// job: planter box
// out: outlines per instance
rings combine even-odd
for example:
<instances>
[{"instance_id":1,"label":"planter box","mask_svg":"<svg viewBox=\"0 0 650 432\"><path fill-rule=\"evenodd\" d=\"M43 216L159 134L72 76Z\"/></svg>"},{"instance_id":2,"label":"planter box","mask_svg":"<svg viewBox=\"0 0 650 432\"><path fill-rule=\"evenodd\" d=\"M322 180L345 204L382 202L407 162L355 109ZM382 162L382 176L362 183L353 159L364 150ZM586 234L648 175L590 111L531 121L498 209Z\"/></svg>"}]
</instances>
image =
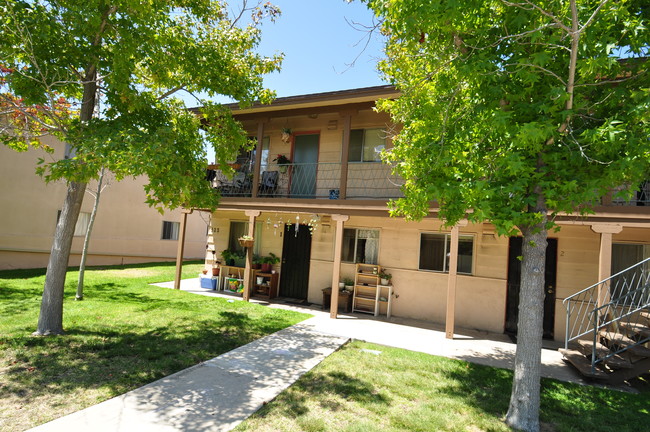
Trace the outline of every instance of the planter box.
<instances>
[{"instance_id":1,"label":"planter box","mask_svg":"<svg viewBox=\"0 0 650 432\"><path fill-rule=\"evenodd\" d=\"M249 240L245 240L239 239L239 243L242 247L249 248L254 246L254 241L253 239Z\"/></svg>"}]
</instances>

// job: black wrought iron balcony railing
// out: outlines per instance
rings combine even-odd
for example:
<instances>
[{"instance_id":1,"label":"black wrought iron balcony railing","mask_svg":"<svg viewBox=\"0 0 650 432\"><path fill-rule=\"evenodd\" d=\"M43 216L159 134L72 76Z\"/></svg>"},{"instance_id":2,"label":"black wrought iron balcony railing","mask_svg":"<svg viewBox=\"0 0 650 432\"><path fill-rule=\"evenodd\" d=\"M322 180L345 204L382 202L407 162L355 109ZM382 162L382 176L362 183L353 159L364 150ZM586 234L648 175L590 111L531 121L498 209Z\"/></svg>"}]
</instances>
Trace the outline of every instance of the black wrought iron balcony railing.
<instances>
[{"instance_id":1,"label":"black wrought iron balcony railing","mask_svg":"<svg viewBox=\"0 0 650 432\"><path fill-rule=\"evenodd\" d=\"M622 186L612 191L611 205L624 206L650 206L650 181L646 180L636 187L628 186ZM616 194L622 191L634 191L630 197L618 197Z\"/></svg>"},{"instance_id":2,"label":"black wrought iron balcony railing","mask_svg":"<svg viewBox=\"0 0 650 432\"><path fill-rule=\"evenodd\" d=\"M348 164L345 193L341 192L342 178L341 163L295 163L286 165L262 165L260 172L259 183L257 187L257 196L263 198L341 199L344 195L346 199L381 199L398 198L402 196L400 186L404 183L401 178L391 173L391 167L380 163L352 163ZM208 178L215 189L219 189L222 195L226 197L251 197L253 188L253 173L244 168L236 172L233 178L229 178L219 170L208 170Z\"/></svg>"}]
</instances>

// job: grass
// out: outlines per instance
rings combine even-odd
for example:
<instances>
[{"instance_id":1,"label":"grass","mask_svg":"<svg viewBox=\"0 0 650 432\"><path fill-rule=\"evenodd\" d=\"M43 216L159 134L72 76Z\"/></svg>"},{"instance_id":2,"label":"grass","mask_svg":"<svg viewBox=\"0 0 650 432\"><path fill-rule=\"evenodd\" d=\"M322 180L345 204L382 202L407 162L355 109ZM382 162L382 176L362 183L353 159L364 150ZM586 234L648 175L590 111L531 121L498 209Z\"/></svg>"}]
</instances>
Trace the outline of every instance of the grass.
<instances>
[{"instance_id":1,"label":"grass","mask_svg":"<svg viewBox=\"0 0 650 432\"><path fill-rule=\"evenodd\" d=\"M502 420L508 407L513 372L435 356L360 342L352 342L326 359L319 365L238 427L235 431L305 431L309 432L336 431L354 432L369 431L510 431ZM650 425L650 392L634 394L543 379L542 384L542 402L541 411L542 431L565 432L587 431L592 432L638 432Z\"/></svg>"},{"instance_id":2,"label":"grass","mask_svg":"<svg viewBox=\"0 0 650 432\"><path fill-rule=\"evenodd\" d=\"M20 431L97 403L213 357L305 319L308 315L235 301L231 303L224 299L194 295L186 292L150 286L150 283L174 280L174 263L88 268L85 278L84 301L74 301L78 271L68 271L65 293L64 310L64 327L67 335L47 338L30 336L36 327L44 281L45 269L0 271L0 411L0 431ZM183 277L196 277L203 265L198 263L184 266Z\"/></svg>"}]
</instances>

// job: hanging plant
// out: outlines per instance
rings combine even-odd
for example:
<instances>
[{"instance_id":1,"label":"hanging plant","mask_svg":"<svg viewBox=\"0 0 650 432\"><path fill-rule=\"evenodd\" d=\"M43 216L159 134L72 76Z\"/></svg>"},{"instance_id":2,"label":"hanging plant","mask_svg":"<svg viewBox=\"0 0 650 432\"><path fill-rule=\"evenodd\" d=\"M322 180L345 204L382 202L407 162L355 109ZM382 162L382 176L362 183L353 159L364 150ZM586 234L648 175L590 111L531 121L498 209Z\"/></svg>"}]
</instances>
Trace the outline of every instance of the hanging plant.
<instances>
[{"instance_id":1,"label":"hanging plant","mask_svg":"<svg viewBox=\"0 0 650 432\"><path fill-rule=\"evenodd\" d=\"M285 143L289 143L291 139L292 131L290 128L286 127L282 129L281 134L281 140Z\"/></svg>"}]
</instances>

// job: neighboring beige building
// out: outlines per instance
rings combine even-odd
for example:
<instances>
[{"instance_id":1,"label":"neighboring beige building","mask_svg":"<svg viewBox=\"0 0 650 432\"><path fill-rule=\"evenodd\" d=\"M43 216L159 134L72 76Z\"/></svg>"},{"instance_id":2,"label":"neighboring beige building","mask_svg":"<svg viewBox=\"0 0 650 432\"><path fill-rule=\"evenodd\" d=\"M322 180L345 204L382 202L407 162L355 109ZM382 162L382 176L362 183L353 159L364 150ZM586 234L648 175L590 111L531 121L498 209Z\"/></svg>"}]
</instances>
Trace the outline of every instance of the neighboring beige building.
<instances>
[{"instance_id":1,"label":"neighboring beige building","mask_svg":"<svg viewBox=\"0 0 650 432\"><path fill-rule=\"evenodd\" d=\"M384 132L392 127L387 114L373 111L377 98L397 96L390 86L377 87L276 99L273 104L241 110L233 106L234 115L260 143L252 155L242 154L237 163L238 173L232 181L215 171L212 181L224 194L218 210L212 216L212 228L208 236L209 250L240 249L237 240L254 222L255 252L266 257L271 251L283 259L275 268L279 275L278 296L301 299L320 305L323 301L322 289L330 287L340 268L340 280L357 276L355 263L364 262L379 265L392 274L391 315L445 323L451 317L457 326L501 333L516 330L520 238L499 237L490 223L458 226L458 276L449 280L450 247L455 238L451 229L442 227L435 208L431 208L431 216L420 222L406 222L402 219L389 217L387 203L389 198L399 197L401 180L390 174L390 167L378 162L377 151L391 145ZM650 256L650 207L645 199L630 203L612 203L610 197L588 219L570 215L559 218L560 232L550 232L546 290L545 337L562 341L565 334L566 314L562 302L566 297L599 281L619 270ZM232 274L241 276L242 268L222 268L222 275ZM279 155L286 156L292 163L284 166L275 161ZM337 234L340 238L341 255L335 254ZM386 313L386 302L380 302L380 313ZM309 221L317 225L312 235L309 231ZM448 300L447 293L454 291L456 301Z\"/></svg>"},{"instance_id":2,"label":"neighboring beige building","mask_svg":"<svg viewBox=\"0 0 650 432\"><path fill-rule=\"evenodd\" d=\"M53 155L33 148L22 154L4 146L0 147L0 269L39 268L47 266L57 218L66 194L66 186L64 182L45 183L35 172L38 157L47 161L63 158L65 145L50 137L43 140L55 149ZM144 178L128 178L120 182L112 181L102 194L89 248L88 265L103 265L169 261L176 260L180 214L180 210L166 212L162 215L145 203ZM205 237L210 215L206 212L200 213L195 211L188 216L184 259L201 259L205 253ZM69 264L74 267L79 264L85 232L94 201L92 196L86 193L77 226ZM96 187L96 182L91 182L90 187Z\"/></svg>"}]
</instances>

